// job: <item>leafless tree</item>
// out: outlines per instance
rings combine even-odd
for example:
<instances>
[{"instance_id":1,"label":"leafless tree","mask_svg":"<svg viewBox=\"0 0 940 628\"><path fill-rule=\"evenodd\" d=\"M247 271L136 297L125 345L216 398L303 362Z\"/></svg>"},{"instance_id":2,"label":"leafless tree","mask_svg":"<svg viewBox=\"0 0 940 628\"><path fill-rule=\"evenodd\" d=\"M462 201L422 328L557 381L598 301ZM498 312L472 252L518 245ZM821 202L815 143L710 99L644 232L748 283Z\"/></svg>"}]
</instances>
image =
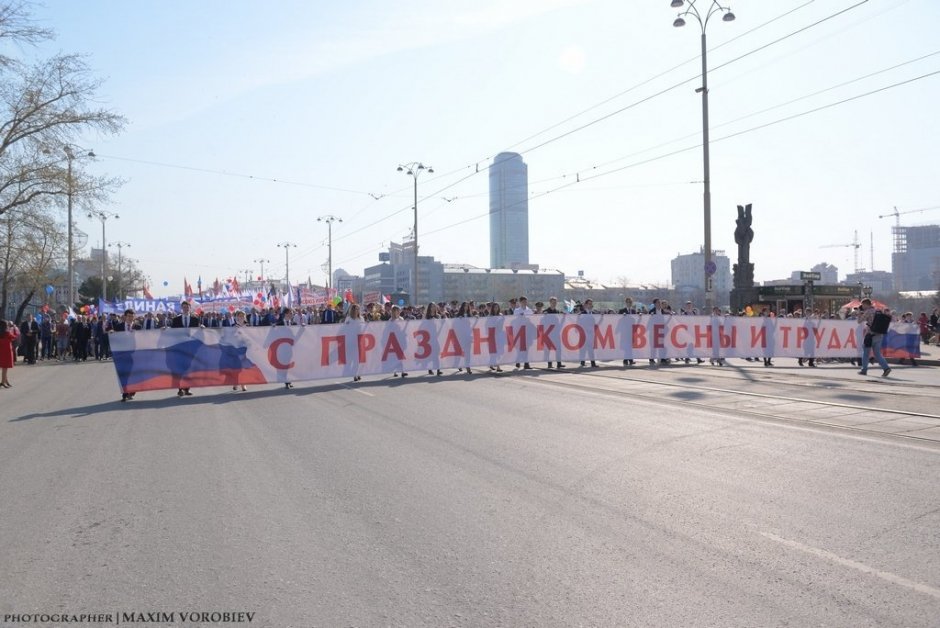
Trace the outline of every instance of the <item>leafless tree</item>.
<instances>
[{"instance_id":1,"label":"leafless tree","mask_svg":"<svg viewBox=\"0 0 940 628\"><path fill-rule=\"evenodd\" d=\"M88 176L82 169L80 160L66 159L65 149L84 133L115 134L123 128L126 119L112 111L94 106L95 95L102 81L94 76L82 56L73 54L60 54L31 63L25 63L11 57L0 56L0 215L12 209L25 207L49 197L61 201L69 194L82 205L102 200L119 182L113 179ZM34 45L53 37L52 31L34 25L25 2L0 1L0 42ZM71 169L71 180L67 175Z\"/></svg>"},{"instance_id":2,"label":"leafless tree","mask_svg":"<svg viewBox=\"0 0 940 628\"><path fill-rule=\"evenodd\" d=\"M22 296L17 305L15 320L19 321L27 306L39 304L33 302L37 294L42 294L43 287L52 281L57 259L61 259L66 244L62 226L56 223L51 211L33 208L29 210L13 210L0 217L0 312L6 312L11 292Z\"/></svg>"}]
</instances>

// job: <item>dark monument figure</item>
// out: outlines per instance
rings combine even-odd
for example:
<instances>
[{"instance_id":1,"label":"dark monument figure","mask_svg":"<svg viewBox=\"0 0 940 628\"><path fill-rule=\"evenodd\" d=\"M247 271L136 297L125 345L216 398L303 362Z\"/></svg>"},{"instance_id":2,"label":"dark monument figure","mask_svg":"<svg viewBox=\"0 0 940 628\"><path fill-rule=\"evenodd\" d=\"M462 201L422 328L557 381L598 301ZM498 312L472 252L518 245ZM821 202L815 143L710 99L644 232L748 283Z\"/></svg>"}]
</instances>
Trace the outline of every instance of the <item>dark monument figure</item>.
<instances>
[{"instance_id":1,"label":"dark monument figure","mask_svg":"<svg viewBox=\"0 0 940 628\"><path fill-rule=\"evenodd\" d=\"M738 263L733 266L733 288L731 300L732 307L739 311L747 304L756 299L753 274L754 266L749 260L749 254L750 244L753 239L754 233L751 227L752 221L752 205L748 204L745 206L737 205L738 216L736 220L735 241L738 246Z\"/></svg>"}]
</instances>

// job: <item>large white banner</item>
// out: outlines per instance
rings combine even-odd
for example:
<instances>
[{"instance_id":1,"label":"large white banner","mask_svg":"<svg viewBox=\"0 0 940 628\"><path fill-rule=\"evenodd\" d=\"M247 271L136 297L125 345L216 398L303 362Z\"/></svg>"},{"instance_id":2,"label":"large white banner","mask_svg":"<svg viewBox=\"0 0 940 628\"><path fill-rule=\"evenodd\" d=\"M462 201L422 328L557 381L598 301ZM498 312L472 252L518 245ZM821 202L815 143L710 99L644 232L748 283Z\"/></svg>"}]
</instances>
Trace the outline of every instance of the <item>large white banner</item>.
<instances>
[{"instance_id":1,"label":"large white banner","mask_svg":"<svg viewBox=\"0 0 940 628\"><path fill-rule=\"evenodd\" d=\"M287 382L388 373L396 371L419 371L528 362L680 358L755 357L856 357L860 354L861 334L854 321L831 320L684 316L580 315L569 314L377 322L291 327L249 327L125 332L112 334L111 345L119 381L127 392L183 387Z\"/></svg>"}]
</instances>

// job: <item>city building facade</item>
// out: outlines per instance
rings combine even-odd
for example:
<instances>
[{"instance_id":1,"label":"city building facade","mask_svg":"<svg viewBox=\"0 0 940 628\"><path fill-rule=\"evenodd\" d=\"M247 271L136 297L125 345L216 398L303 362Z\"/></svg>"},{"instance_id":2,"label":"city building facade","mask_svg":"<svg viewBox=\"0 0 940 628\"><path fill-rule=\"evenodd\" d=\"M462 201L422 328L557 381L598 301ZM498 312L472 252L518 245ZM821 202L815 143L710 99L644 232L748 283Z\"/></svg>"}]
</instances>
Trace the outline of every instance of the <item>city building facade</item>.
<instances>
[{"instance_id":1,"label":"city building facade","mask_svg":"<svg viewBox=\"0 0 940 628\"><path fill-rule=\"evenodd\" d=\"M940 284L940 225L925 225L923 226L902 226L894 227L895 248L892 257L892 269L895 291L905 291L936 290Z\"/></svg>"},{"instance_id":2,"label":"city building facade","mask_svg":"<svg viewBox=\"0 0 940 628\"><path fill-rule=\"evenodd\" d=\"M704 303L704 272L705 258L703 250L699 252L677 256L671 260L671 283L678 298L700 304ZM718 268L713 276L713 284L715 295L715 305L728 305L732 283L732 277L730 260L724 251L717 250L713 252L712 259Z\"/></svg>"}]
</instances>

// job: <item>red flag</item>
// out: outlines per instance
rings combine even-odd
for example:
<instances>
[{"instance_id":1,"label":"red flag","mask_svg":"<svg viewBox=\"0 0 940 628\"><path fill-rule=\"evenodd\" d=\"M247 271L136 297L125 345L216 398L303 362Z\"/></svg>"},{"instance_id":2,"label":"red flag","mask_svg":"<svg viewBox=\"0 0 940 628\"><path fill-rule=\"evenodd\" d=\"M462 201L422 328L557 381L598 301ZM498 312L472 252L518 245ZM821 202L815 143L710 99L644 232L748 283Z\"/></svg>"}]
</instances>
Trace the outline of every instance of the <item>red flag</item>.
<instances>
[{"instance_id":1,"label":"red flag","mask_svg":"<svg viewBox=\"0 0 940 628\"><path fill-rule=\"evenodd\" d=\"M186 299L191 299L193 296L193 291L192 287L184 275L184 295Z\"/></svg>"},{"instance_id":2,"label":"red flag","mask_svg":"<svg viewBox=\"0 0 940 628\"><path fill-rule=\"evenodd\" d=\"M349 303L355 303L354 297L352 291L347 289L344 295L344 300Z\"/></svg>"}]
</instances>

